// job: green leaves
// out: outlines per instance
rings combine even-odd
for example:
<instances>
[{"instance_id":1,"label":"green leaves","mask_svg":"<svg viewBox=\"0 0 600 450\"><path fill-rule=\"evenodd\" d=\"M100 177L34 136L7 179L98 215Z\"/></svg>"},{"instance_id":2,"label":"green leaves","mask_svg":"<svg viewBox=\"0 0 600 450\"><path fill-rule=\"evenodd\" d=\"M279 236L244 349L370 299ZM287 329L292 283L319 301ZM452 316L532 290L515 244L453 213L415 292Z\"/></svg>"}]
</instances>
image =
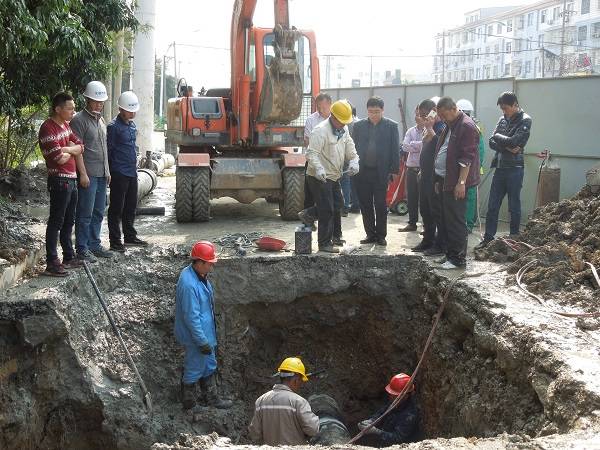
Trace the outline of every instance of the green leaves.
<instances>
[{"instance_id":1,"label":"green leaves","mask_svg":"<svg viewBox=\"0 0 600 450\"><path fill-rule=\"evenodd\" d=\"M19 115L19 110L24 106L41 104L59 90L81 91L87 82L93 79L101 79L107 74L110 58L110 33L125 29L136 29L137 22L125 0L0 0L0 50L0 93L0 115Z\"/></svg>"},{"instance_id":2,"label":"green leaves","mask_svg":"<svg viewBox=\"0 0 600 450\"><path fill-rule=\"evenodd\" d=\"M22 119L30 108L40 109L59 90L68 90L76 93L81 92L87 83L94 79L103 79L109 72L111 53L111 33L126 29L135 30L138 24L126 0L0 0L0 122L8 123L8 131L5 141L0 144L0 169L10 163L14 154L14 141L18 141L20 135L30 134L22 125Z\"/></svg>"}]
</instances>

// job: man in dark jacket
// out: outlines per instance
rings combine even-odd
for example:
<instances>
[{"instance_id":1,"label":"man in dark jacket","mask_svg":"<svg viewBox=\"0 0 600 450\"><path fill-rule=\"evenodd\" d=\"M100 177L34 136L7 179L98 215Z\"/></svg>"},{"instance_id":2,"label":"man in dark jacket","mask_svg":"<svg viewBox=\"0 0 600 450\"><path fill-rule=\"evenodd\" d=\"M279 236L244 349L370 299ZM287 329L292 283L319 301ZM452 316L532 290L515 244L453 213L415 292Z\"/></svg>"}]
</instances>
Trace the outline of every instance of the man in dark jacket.
<instances>
[{"instance_id":1,"label":"man in dark jacket","mask_svg":"<svg viewBox=\"0 0 600 450\"><path fill-rule=\"evenodd\" d=\"M365 444L380 447L387 447L398 444L414 442L418 440L420 436L420 422L419 415L414 394L414 384L407 388L407 390L402 401L380 422L368 429L365 433ZM387 410L390 405L404 390L410 379L409 375L401 373L392 377L389 384L384 388L388 394L388 402L380 409L369 418L359 423L358 427L361 431L365 429L381 416Z\"/></svg>"},{"instance_id":2,"label":"man in dark jacket","mask_svg":"<svg viewBox=\"0 0 600 450\"><path fill-rule=\"evenodd\" d=\"M355 179L366 237L359 242L363 244L376 243L383 246L387 245L387 217L386 192L390 175L399 172L399 153L400 147L398 125L395 121L383 117L384 101L379 97L371 97L367 102L367 108L368 118L357 121L354 125L352 135L360 161L360 170Z\"/></svg>"},{"instance_id":3,"label":"man in dark jacket","mask_svg":"<svg viewBox=\"0 0 600 450\"><path fill-rule=\"evenodd\" d=\"M480 166L478 148L479 132L473 120L457 108L456 104L451 97L442 97L437 105L437 113L446 124L446 128L439 137L436 148L436 155L434 164L435 178L434 189L441 195L444 227L446 231L446 256L440 267L442 269L466 268L466 257L468 233L465 220L466 208L466 189L479 184L480 178Z\"/></svg>"},{"instance_id":4,"label":"man in dark jacket","mask_svg":"<svg viewBox=\"0 0 600 450\"><path fill-rule=\"evenodd\" d=\"M519 228L521 217L521 208L520 195L524 173L524 163L523 152L529 138L533 119L520 108L516 95L512 92L505 92L499 97L497 102L503 113L489 142L490 148L496 152L491 165L495 169L490 190L484 238L475 248L480 249L485 247L493 240L497 230L498 215L504 196L508 194L508 199L510 215L510 235L515 236L519 234Z\"/></svg>"},{"instance_id":5,"label":"man in dark jacket","mask_svg":"<svg viewBox=\"0 0 600 450\"><path fill-rule=\"evenodd\" d=\"M443 226L441 207L441 200L438 199L439 195L434 192L434 168L435 152L439 135L443 132L446 124L438 118L436 110L436 103L431 99L425 99L418 105L418 113L424 123L423 145L421 151L419 164L420 168L419 175L419 208L421 213L423 228L423 240L410 250L422 253L427 256L442 254L446 253L445 233Z\"/></svg>"}]
</instances>

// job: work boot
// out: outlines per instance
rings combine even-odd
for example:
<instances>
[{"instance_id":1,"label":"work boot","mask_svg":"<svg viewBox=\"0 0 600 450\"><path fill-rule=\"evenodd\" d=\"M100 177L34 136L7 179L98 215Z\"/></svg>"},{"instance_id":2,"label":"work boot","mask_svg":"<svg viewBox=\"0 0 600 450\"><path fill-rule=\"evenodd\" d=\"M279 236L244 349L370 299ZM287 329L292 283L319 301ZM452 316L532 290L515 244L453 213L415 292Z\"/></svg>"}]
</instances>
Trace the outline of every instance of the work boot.
<instances>
[{"instance_id":1,"label":"work boot","mask_svg":"<svg viewBox=\"0 0 600 450\"><path fill-rule=\"evenodd\" d=\"M230 399L223 399L219 397L217 388L216 379L215 375L213 374L200 380L202 391L206 394L207 404L218 409L228 409L232 407L233 403Z\"/></svg>"},{"instance_id":2,"label":"work boot","mask_svg":"<svg viewBox=\"0 0 600 450\"><path fill-rule=\"evenodd\" d=\"M183 407L183 409L188 410L193 408L196 404L196 383L188 384L184 383L182 379L181 384L181 400Z\"/></svg>"},{"instance_id":3,"label":"work boot","mask_svg":"<svg viewBox=\"0 0 600 450\"><path fill-rule=\"evenodd\" d=\"M474 250L481 250L485 248L493 239L490 239L484 238L481 242L474 247Z\"/></svg>"},{"instance_id":4,"label":"work boot","mask_svg":"<svg viewBox=\"0 0 600 450\"><path fill-rule=\"evenodd\" d=\"M417 231L417 226L414 224L407 224L405 227L401 228L398 229L399 232L410 232Z\"/></svg>"}]
</instances>

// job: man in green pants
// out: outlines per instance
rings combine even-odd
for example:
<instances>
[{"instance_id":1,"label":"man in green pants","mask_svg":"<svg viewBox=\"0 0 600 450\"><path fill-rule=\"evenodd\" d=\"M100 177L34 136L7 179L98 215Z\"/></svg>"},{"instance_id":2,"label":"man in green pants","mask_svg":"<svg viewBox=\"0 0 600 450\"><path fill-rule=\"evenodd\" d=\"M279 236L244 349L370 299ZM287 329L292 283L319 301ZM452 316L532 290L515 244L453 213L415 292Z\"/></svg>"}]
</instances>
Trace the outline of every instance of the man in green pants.
<instances>
[{"instance_id":1,"label":"man in green pants","mask_svg":"<svg viewBox=\"0 0 600 450\"><path fill-rule=\"evenodd\" d=\"M478 146L481 169L480 175L483 175L483 165L485 154L485 146L483 138L483 131L480 123L473 115L474 111L472 103L466 99L457 100L457 107L467 115L473 119L476 124L480 134L479 139L479 144ZM478 218L477 206L478 186L473 186L467 190L466 220L468 232L471 233Z\"/></svg>"}]
</instances>

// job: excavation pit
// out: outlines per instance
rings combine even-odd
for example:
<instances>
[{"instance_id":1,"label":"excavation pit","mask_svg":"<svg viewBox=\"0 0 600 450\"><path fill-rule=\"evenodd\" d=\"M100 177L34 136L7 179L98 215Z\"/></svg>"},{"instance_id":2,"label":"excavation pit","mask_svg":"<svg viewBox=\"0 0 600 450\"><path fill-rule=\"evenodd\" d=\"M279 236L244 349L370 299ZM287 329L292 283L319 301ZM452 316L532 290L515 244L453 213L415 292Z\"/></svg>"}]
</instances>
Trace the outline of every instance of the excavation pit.
<instances>
[{"instance_id":1,"label":"excavation pit","mask_svg":"<svg viewBox=\"0 0 600 450\"><path fill-rule=\"evenodd\" d=\"M350 432L356 432L356 424L377 409L385 399L384 386L395 372L413 372L449 281L434 274L420 258L408 256L355 256L227 259L220 261L212 277L216 293L221 391L235 400L231 411L217 411L205 407L196 416L182 411L178 399L180 370L183 354L173 335L174 289L179 272L186 264L186 249L176 247L157 251L140 250L125 258L92 269L152 396L155 410L152 417L145 412L137 383L93 293L83 271L51 289L33 282L14 289L9 298L0 300L0 399L11 408L0 417L0 448L143 449L157 442L175 442L181 432L199 436L215 431L238 444L249 444L246 430L256 397L270 389L277 364L288 355L301 356L310 371L323 369L327 372L306 384L302 395L329 394L339 403ZM539 349L529 330L515 325L466 285L455 286L416 384L424 438L492 437L504 434L530 436L570 432L578 421L598 407L597 397L587 393L582 385L562 383L563 393L548 394L552 382L559 377L560 363L546 364L548 356ZM566 407L576 397L577 407Z\"/></svg>"}]
</instances>

